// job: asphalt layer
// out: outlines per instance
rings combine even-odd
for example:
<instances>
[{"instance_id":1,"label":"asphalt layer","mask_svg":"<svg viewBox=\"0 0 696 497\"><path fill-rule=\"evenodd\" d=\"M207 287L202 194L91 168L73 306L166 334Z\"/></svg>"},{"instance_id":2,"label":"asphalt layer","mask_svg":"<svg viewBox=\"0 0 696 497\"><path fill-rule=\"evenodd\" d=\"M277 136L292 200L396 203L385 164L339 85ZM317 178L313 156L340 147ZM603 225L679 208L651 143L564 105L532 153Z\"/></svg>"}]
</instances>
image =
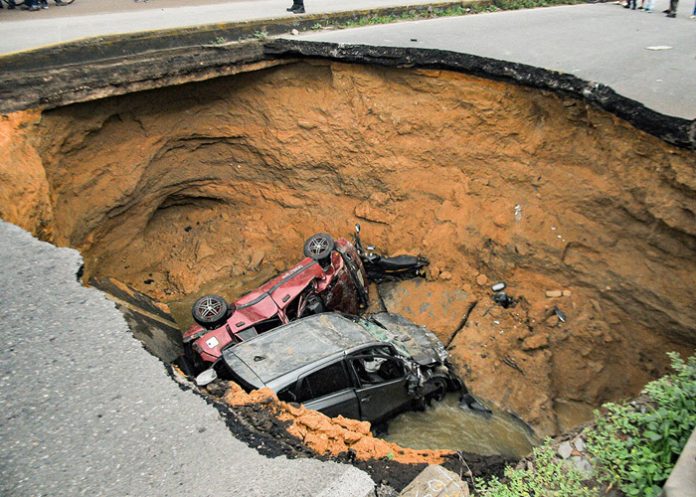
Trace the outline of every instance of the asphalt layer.
<instances>
[{"instance_id":1,"label":"asphalt layer","mask_svg":"<svg viewBox=\"0 0 696 497\"><path fill-rule=\"evenodd\" d=\"M603 83L622 95L639 102L651 109L666 115L693 120L696 115L696 21L688 18L694 7L693 0L679 2L678 18L668 19L660 12L668 6L667 0L656 0L653 14L625 9L615 4L592 4L511 11L455 17L301 35L300 40L375 46L437 49L469 54L510 62L520 63L573 75L585 80Z\"/></svg>"},{"instance_id":2,"label":"asphalt layer","mask_svg":"<svg viewBox=\"0 0 696 497\"><path fill-rule=\"evenodd\" d=\"M266 458L233 437L220 413L201 397L182 389L168 376L164 364L148 353L131 335L119 310L96 289L82 287L75 276L82 262L78 252L40 242L21 229L0 221L0 319L3 343L0 352L0 496L66 496L89 495L112 496L318 496L322 497L365 496L375 485L367 474L351 466L308 459Z\"/></svg>"}]
</instances>

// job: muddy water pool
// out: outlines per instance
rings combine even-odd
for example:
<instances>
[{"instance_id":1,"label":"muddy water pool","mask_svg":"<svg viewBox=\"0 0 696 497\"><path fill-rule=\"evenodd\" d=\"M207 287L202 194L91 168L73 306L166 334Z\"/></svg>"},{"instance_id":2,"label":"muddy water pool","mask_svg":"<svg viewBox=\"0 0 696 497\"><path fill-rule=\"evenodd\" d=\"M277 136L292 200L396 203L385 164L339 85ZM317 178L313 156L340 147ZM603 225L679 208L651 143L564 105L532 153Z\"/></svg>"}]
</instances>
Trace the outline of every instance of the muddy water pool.
<instances>
[{"instance_id":1,"label":"muddy water pool","mask_svg":"<svg viewBox=\"0 0 696 497\"><path fill-rule=\"evenodd\" d=\"M539 442L524 423L504 412L496 411L488 415L460 407L458 394L450 394L441 402L435 403L424 411L403 413L389 423L388 432L381 437L403 446L418 449L444 449L457 450L485 455L502 455L516 457L522 457L531 452L533 446Z\"/></svg>"}]
</instances>

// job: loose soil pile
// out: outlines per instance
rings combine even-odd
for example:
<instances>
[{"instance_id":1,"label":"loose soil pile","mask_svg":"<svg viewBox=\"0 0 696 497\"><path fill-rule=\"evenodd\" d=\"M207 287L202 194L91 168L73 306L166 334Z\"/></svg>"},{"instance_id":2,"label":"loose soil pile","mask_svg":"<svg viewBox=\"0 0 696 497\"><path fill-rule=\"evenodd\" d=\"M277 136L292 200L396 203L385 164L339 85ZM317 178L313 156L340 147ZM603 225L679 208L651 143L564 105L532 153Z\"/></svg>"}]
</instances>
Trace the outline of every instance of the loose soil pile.
<instances>
[{"instance_id":1,"label":"loose soil pile","mask_svg":"<svg viewBox=\"0 0 696 497\"><path fill-rule=\"evenodd\" d=\"M427 283L412 282L384 293L393 310L431 328L447 343L474 302L473 312L451 343L454 362L473 393L524 418L540 435L556 433L583 419L589 407L636 394L645 383L666 371L666 350L690 351L696 342L696 154L668 145L578 100L453 72L391 69L325 62L304 62L259 72L37 112L9 115L0 120L0 147L10 152L0 157L0 215L57 244L74 246L84 253L86 276L113 276L161 301L176 302L213 290L233 299L300 258L303 240L317 230L347 235L356 221L363 223L364 238L385 253L422 253L432 260ZM511 310L492 305L489 284L503 279L520 302ZM567 316L564 323L551 311L556 306Z\"/></svg>"}]
</instances>

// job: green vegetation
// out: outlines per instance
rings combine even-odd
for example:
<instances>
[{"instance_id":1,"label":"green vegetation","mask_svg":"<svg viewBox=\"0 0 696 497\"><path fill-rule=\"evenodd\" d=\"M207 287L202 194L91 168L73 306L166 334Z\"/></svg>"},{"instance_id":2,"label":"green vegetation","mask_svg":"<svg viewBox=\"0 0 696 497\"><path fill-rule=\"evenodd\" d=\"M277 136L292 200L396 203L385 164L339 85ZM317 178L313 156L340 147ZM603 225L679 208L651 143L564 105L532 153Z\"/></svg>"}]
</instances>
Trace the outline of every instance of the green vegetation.
<instances>
[{"instance_id":1,"label":"green vegetation","mask_svg":"<svg viewBox=\"0 0 696 497\"><path fill-rule=\"evenodd\" d=\"M598 476L599 482L616 485L627 495L653 497L660 493L660 487L667 478L696 424L696 355L691 357L685 362L675 353L671 353L672 367L676 372L648 384L642 393L646 396L646 401L626 405L606 404L607 414L596 416L596 428L588 433L588 450L593 454L602 470Z\"/></svg>"},{"instance_id":2,"label":"green vegetation","mask_svg":"<svg viewBox=\"0 0 696 497\"><path fill-rule=\"evenodd\" d=\"M494 477L487 481L480 479L476 482L475 488L478 494L487 497L529 497L536 496L573 497L593 497L598 493L583 483L583 476L578 470L555 457L555 452L548 439L542 446L533 450L534 466L521 469L506 468L504 473L505 483Z\"/></svg>"},{"instance_id":3,"label":"green vegetation","mask_svg":"<svg viewBox=\"0 0 696 497\"><path fill-rule=\"evenodd\" d=\"M638 400L624 405L605 404L603 413L595 411L595 425L582 432L587 441L587 451L594 463L594 478L583 482L583 477L574 467L556 458L553 448L548 440L540 447L534 450L533 463L521 469L506 468L503 481L497 479L476 481L476 493L488 497L525 497L540 496L569 497L588 497L600 495L600 488L618 488L627 496L657 497L696 424L696 354L684 362L677 353L669 353L674 372L648 384Z\"/></svg>"},{"instance_id":4,"label":"green vegetation","mask_svg":"<svg viewBox=\"0 0 696 497\"><path fill-rule=\"evenodd\" d=\"M256 38L258 40L264 40L268 38L268 32L264 30L259 30L254 32L254 38Z\"/></svg>"}]
</instances>

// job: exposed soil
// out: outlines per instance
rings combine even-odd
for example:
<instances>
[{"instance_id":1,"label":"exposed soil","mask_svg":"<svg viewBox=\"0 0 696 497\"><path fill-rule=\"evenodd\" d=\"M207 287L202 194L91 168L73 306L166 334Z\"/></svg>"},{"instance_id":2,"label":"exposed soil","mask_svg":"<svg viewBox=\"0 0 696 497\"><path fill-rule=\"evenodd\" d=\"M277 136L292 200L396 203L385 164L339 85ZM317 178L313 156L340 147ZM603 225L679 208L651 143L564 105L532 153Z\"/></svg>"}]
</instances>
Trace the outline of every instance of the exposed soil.
<instances>
[{"instance_id":1,"label":"exposed soil","mask_svg":"<svg viewBox=\"0 0 696 497\"><path fill-rule=\"evenodd\" d=\"M364 238L388 253L423 253L432 260L427 283L408 283L390 308L432 329L447 343L474 302L468 321L450 344L454 360L472 393L520 416L541 435L556 433L582 420L585 411L604 401L631 396L667 368L666 350L690 351L696 342L696 153L667 144L580 100L448 71L390 69L311 60L227 78L113 98L46 111L15 114L0 119L0 145L11 152L0 157L0 215L53 242L78 248L85 256L86 276L112 276L162 301L177 302L211 289L232 299L298 259L304 239L315 231L349 234L355 221L363 222ZM492 304L489 284L504 279L519 303L507 311ZM565 324L549 311L556 305L567 315ZM546 291L565 291L567 296L546 297Z\"/></svg>"}]
</instances>

